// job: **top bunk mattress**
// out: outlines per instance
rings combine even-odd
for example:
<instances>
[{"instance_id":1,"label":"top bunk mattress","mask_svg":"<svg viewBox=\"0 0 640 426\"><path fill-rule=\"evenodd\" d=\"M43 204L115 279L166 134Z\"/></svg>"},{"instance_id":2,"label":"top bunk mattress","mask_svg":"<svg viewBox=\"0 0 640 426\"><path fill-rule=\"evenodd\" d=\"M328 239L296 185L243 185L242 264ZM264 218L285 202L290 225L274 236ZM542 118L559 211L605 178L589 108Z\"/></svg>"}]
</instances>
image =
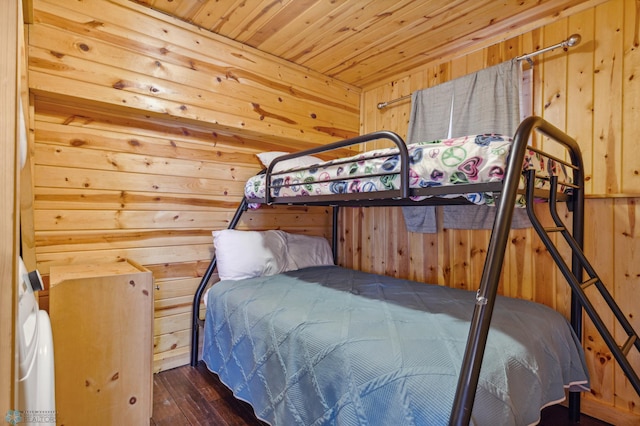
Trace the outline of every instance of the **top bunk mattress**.
<instances>
[{"instance_id":1,"label":"top bunk mattress","mask_svg":"<svg viewBox=\"0 0 640 426\"><path fill-rule=\"evenodd\" d=\"M409 186L413 189L430 188L448 186L452 187L452 193L443 197L465 197L469 203L495 205L495 195L491 192L483 191L458 193L453 186L465 184L465 190L472 189L467 185L500 182L505 178L507 162L513 138L492 134L481 134L412 144L407 145L410 166L409 175ZM297 197L365 193L400 189L400 157L396 147L370 151L349 157L302 167L295 167L271 173L272 197ZM562 182L571 182L564 165L528 149L522 170L534 169L536 173L536 188L548 189L548 176L557 175ZM245 186L245 197L250 202L264 201L266 174L260 174L249 179ZM426 196L415 195L411 197L414 201L422 201ZM524 196L518 196L517 205L524 206ZM524 176L519 187L524 189Z\"/></svg>"}]
</instances>

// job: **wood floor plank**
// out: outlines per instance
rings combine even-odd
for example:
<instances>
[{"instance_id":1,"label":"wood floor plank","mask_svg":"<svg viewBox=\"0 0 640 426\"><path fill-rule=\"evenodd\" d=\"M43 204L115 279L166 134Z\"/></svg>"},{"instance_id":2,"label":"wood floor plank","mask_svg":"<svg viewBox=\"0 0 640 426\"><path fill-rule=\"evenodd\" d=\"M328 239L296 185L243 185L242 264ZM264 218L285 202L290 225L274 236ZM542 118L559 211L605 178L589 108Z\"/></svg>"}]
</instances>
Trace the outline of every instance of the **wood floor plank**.
<instances>
[{"instance_id":1,"label":"wood floor plank","mask_svg":"<svg viewBox=\"0 0 640 426\"><path fill-rule=\"evenodd\" d=\"M224 426L228 426L229 424L224 417L220 415L219 411L211 403L201 396L192 394L188 394L183 398L177 399L176 402L189 422L188 424L195 426L217 425Z\"/></svg>"},{"instance_id":2,"label":"wood floor plank","mask_svg":"<svg viewBox=\"0 0 640 426\"><path fill-rule=\"evenodd\" d=\"M186 380L190 381L201 393L208 401L213 402L224 398L229 391L214 375L207 370L203 363L199 363L195 368L181 369L182 372Z\"/></svg>"},{"instance_id":3,"label":"wood floor plank","mask_svg":"<svg viewBox=\"0 0 640 426\"><path fill-rule=\"evenodd\" d=\"M174 415L166 417L156 418L155 412L153 417L151 420L151 425L158 426L165 426L186 425L190 425L190 424L186 417L180 412Z\"/></svg>"}]
</instances>

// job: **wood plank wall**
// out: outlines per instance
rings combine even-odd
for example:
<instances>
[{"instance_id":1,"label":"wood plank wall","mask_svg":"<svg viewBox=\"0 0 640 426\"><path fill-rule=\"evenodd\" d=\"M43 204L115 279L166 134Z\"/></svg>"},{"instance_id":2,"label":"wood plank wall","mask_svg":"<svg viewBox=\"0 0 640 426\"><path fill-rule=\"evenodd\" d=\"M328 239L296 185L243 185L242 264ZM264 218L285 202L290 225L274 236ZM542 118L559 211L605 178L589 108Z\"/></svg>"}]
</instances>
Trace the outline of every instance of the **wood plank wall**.
<instances>
[{"instance_id":1,"label":"wood plank wall","mask_svg":"<svg viewBox=\"0 0 640 426\"><path fill-rule=\"evenodd\" d=\"M636 329L640 329L640 272L638 259L640 234L635 222L640 219L640 159L636 134L640 133L640 42L640 4L631 0L612 0L603 4L486 48L424 66L386 81L364 88L362 98L362 132L387 129L406 135L411 101L400 102L379 111L376 105L481 69L561 41L573 33L581 33L582 43L566 52L559 49L535 59L534 74L533 111L576 138L583 151L587 168L588 192L585 246L588 255ZM404 232L403 216L399 209L344 209L345 225L341 231L342 251L340 258L343 264L360 269L455 287L475 289L478 285L489 235L488 231L455 230L439 228L437 234L417 234ZM542 302L568 315L569 289L534 230L512 230L501 282L501 293ZM596 330L587 321L584 334L587 359L592 377L592 395L582 404L586 411L615 424L638 424L640 420L640 398L628 384ZM640 372L640 357L634 355L631 361ZM603 314L606 321L612 323L611 314Z\"/></svg>"},{"instance_id":2,"label":"wood plank wall","mask_svg":"<svg viewBox=\"0 0 640 426\"><path fill-rule=\"evenodd\" d=\"M142 111L149 115L175 119L183 123L211 123L217 130L255 136L278 145L304 141L323 142L354 135L353 119L359 112L359 89L270 56L127 0L95 0L79 2L72 0L40 0L34 2L35 23L30 32L30 88L32 92L64 97Z\"/></svg>"},{"instance_id":3,"label":"wood plank wall","mask_svg":"<svg viewBox=\"0 0 640 426\"><path fill-rule=\"evenodd\" d=\"M155 278L154 371L188 363L191 299L213 253L211 231L227 227L241 198L246 179L261 169L255 154L263 151L300 149L358 134L360 90L222 39L128 1L35 1L34 24L29 27L29 74L34 112L33 177L33 219L27 241L31 241L39 270L46 276L51 265L108 261L128 257L152 270ZM265 229L278 228L303 234L330 236L331 212L323 208L292 207L254 211L244 216L238 228Z\"/></svg>"}]
</instances>

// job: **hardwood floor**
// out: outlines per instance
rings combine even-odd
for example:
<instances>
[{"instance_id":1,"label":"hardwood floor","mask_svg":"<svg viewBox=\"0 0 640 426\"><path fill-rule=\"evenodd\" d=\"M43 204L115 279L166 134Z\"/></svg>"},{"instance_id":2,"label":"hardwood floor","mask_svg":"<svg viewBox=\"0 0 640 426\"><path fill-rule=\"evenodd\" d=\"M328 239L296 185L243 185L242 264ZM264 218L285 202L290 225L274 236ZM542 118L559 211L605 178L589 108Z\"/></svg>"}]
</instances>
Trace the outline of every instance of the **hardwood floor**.
<instances>
[{"instance_id":1,"label":"hardwood floor","mask_svg":"<svg viewBox=\"0 0 640 426\"><path fill-rule=\"evenodd\" d=\"M162 372L154 376L154 393L153 416L151 420L151 426L199 425L234 426L264 426L265 424L256 418L250 405L235 398L227 387L220 382L217 376L209 372L201 360L197 367L184 366Z\"/></svg>"},{"instance_id":2,"label":"hardwood floor","mask_svg":"<svg viewBox=\"0 0 640 426\"><path fill-rule=\"evenodd\" d=\"M154 376L154 399L153 416L151 420L151 426L169 425L173 426L180 425L251 426L263 426L267 425L256 418L250 405L234 398L230 390L220 382L216 375L209 372L201 360L197 367L184 366L162 372ZM568 426L572 425L589 426L607 426L607 423L582 415L579 423L573 423L569 421L566 408L557 405L543 409L540 426Z\"/></svg>"}]
</instances>

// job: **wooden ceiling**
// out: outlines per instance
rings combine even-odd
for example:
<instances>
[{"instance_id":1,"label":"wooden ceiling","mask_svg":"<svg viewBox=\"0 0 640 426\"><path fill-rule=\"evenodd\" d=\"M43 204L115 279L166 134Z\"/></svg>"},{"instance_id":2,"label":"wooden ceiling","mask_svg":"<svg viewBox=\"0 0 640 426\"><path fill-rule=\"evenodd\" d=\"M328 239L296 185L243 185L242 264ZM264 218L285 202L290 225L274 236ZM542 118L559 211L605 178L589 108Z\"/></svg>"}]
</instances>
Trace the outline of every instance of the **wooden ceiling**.
<instances>
[{"instance_id":1,"label":"wooden ceiling","mask_svg":"<svg viewBox=\"0 0 640 426\"><path fill-rule=\"evenodd\" d=\"M592 0L295 0L132 0L221 35L351 84L362 87L454 53L488 41L495 41L519 34L554 19L603 2Z\"/></svg>"}]
</instances>

